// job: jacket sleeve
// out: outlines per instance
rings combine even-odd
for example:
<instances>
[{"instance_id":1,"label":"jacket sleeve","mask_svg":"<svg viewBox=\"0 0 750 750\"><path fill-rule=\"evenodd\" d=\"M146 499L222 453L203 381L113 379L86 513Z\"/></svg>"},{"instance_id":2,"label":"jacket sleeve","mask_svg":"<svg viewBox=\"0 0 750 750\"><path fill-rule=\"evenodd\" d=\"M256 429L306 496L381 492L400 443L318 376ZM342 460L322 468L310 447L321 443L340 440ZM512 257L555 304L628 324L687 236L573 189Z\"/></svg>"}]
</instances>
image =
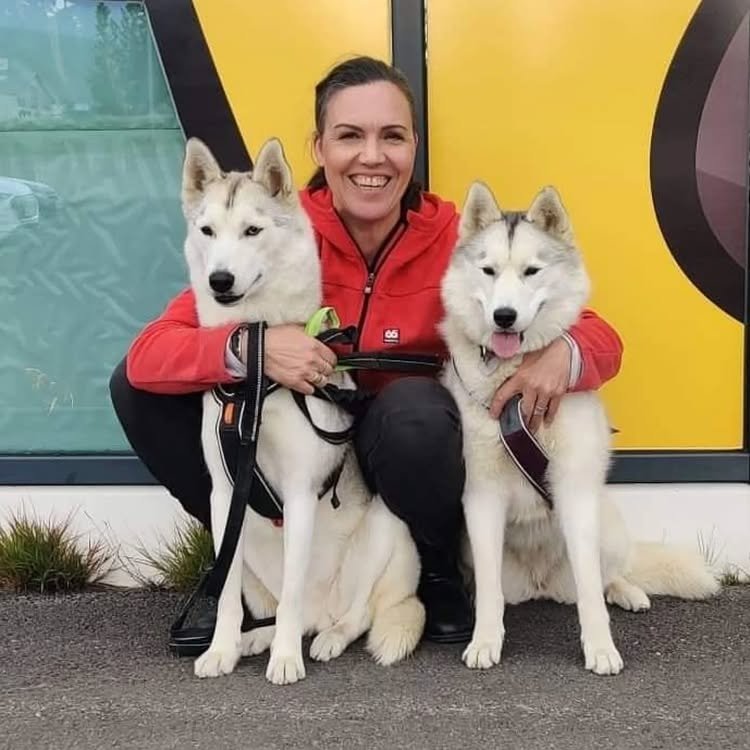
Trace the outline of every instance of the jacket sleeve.
<instances>
[{"instance_id":1,"label":"jacket sleeve","mask_svg":"<svg viewBox=\"0 0 750 750\"><path fill-rule=\"evenodd\" d=\"M132 386L147 391L164 394L179 394L206 390L221 382L231 382L233 378L226 368L227 341L237 325L231 324L214 328L200 327L192 289L186 289L170 302L162 314L143 329L130 346L126 360L127 377Z\"/></svg>"},{"instance_id":2,"label":"jacket sleeve","mask_svg":"<svg viewBox=\"0 0 750 750\"><path fill-rule=\"evenodd\" d=\"M582 370L578 381L572 389L574 391L596 390L619 372L623 351L623 344L617 332L603 319L592 310L587 309L583 311L579 319L569 332L578 345L582 359Z\"/></svg>"}]
</instances>

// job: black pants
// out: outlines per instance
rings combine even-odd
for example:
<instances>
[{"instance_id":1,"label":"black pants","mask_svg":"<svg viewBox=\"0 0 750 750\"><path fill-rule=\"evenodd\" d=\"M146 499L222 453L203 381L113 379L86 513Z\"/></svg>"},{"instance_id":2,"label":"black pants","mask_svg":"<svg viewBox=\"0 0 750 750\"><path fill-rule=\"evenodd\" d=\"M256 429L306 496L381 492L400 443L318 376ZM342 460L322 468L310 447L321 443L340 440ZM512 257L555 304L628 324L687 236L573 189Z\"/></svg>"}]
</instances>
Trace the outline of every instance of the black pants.
<instances>
[{"instance_id":1,"label":"black pants","mask_svg":"<svg viewBox=\"0 0 750 750\"><path fill-rule=\"evenodd\" d=\"M390 510L407 524L417 544L425 569L439 568L444 563L454 563L462 520L461 497L465 478L460 420L456 405L447 390L433 379L410 377L392 382L377 395L359 426L355 441L355 449L365 479L371 489L379 493ZM115 410L131 446L152 474L181 504L186 511L209 528L210 522L209 504L211 481L202 455L201 440L202 394L158 395L133 388L127 381L124 360L115 370L110 381L110 391Z\"/></svg>"}]
</instances>

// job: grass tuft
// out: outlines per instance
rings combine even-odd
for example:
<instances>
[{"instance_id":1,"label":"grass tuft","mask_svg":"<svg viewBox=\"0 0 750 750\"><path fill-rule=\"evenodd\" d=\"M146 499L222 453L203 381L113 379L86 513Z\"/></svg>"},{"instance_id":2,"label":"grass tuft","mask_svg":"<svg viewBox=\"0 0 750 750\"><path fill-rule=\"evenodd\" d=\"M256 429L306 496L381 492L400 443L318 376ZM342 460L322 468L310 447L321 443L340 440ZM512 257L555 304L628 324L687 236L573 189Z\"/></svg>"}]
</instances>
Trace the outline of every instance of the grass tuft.
<instances>
[{"instance_id":1,"label":"grass tuft","mask_svg":"<svg viewBox=\"0 0 750 750\"><path fill-rule=\"evenodd\" d=\"M147 583L153 587L186 592L192 590L197 584L203 574L214 561L213 541L209 532L198 521L188 520L176 526L172 540L162 539L159 547L154 553L141 546L138 551L141 558L139 562L148 566L156 572L156 580L149 578ZM140 576L141 582L147 582Z\"/></svg>"},{"instance_id":2,"label":"grass tuft","mask_svg":"<svg viewBox=\"0 0 750 750\"><path fill-rule=\"evenodd\" d=\"M71 516L62 521L36 519L23 513L10 516L8 520L0 525L0 589L11 590L19 593L34 592L44 593L77 592L99 582L110 569L112 562L112 556L104 543L98 542L83 546L71 530Z\"/></svg>"}]
</instances>

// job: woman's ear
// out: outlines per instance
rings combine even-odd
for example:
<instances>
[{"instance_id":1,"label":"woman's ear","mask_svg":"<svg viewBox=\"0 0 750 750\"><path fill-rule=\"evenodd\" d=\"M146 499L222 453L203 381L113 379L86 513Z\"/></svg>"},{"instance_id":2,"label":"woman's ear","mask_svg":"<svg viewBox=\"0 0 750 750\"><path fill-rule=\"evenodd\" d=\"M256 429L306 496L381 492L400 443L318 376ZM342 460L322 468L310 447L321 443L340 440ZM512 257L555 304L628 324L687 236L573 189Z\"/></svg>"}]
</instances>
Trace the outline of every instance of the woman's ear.
<instances>
[{"instance_id":1,"label":"woman's ear","mask_svg":"<svg viewBox=\"0 0 750 750\"><path fill-rule=\"evenodd\" d=\"M313 136L312 147L314 160L318 167L324 167L324 160L322 152L321 143L321 135L316 132Z\"/></svg>"}]
</instances>

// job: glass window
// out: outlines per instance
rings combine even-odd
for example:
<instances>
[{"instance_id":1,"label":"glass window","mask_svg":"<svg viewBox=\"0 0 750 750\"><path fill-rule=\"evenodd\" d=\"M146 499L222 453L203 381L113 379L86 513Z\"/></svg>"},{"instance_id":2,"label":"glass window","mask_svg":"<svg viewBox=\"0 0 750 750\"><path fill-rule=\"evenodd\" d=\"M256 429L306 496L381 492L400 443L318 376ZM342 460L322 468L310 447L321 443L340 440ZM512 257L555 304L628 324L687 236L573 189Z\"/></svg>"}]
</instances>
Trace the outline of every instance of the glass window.
<instances>
[{"instance_id":1,"label":"glass window","mask_svg":"<svg viewBox=\"0 0 750 750\"><path fill-rule=\"evenodd\" d=\"M129 448L112 411L108 393L108 377L139 328L159 313L167 300L187 282L182 256L184 225L179 203L180 179L184 142L141 2L72 2L68 0L9 0L0 7L0 453L121 451Z\"/></svg>"}]
</instances>

